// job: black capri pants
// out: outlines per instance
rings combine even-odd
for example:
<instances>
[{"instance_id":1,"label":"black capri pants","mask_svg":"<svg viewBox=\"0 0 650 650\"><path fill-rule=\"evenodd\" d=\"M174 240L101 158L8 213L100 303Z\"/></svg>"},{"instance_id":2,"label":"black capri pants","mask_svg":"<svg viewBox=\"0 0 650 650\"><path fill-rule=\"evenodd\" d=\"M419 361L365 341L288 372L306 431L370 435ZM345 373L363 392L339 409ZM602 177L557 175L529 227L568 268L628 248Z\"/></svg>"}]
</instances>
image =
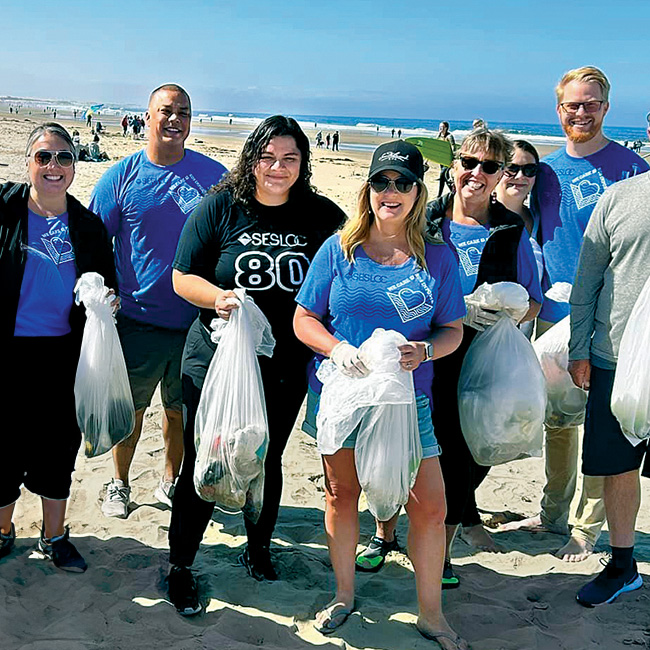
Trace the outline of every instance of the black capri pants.
<instances>
[{"instance_id":1,"label":"black capri pants","mask_svg":"<svg viewBox=\"0 0 650 650\"><path fill-rule=\"evenodd\" d=\"M3 469L0 473L0 508L12 504L19 498L22 485L31 492L47 499L64 500L69 497L76 456L81 442L81 434L77 424L74 393L74 384L79 355L78 339L69 334L57 337L13 337L5 355L6 360L5 417L1 444L2 448Z\"/></svg>"}]
</instances>

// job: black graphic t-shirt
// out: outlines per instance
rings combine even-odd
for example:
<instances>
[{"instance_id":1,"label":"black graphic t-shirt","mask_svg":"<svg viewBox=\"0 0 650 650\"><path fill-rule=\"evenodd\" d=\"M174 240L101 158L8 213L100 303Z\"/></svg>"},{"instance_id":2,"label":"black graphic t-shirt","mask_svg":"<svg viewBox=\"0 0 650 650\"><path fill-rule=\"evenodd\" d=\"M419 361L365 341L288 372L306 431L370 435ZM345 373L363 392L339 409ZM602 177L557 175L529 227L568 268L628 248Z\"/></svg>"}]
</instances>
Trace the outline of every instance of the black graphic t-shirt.
<instances>
[{"instance_id":1,"label":"black graphic t-shirt","mask_svg":"<svg viewBox=\"0 0 650 650\"><path fill-rule=\"evenodd\" d=\"M266 206L254 201L249 211L233 200L229 191L206 196L188 220L181 235L173 267L184 273L196 274L223 289L243 288L248 292L269 320L277 343L276 352L289 348L304 348L306 358L311 354L295 337L292 326L296 295L304 280L314 255L323 243L345 221L345 214L337 205L327 198L317 195L291 199L281 206ZM216 316L214 309L200 309L201 322L207 327Z\"/></svg>"}]
</instances>

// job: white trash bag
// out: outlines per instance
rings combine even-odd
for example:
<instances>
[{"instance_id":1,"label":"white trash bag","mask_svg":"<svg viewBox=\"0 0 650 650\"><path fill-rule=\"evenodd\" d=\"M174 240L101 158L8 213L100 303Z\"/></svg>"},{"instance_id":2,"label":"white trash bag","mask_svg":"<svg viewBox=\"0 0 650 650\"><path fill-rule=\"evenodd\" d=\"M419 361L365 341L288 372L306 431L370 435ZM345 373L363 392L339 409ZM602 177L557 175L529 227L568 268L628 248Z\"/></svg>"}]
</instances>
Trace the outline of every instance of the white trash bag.
<instances>
[{"instance_id":1,"label":"white trash bag","mask_svg":"<svg viewBox=\"0 0 650 650\"><path fill-rule=\"evenodd\" d=\"M562 428L578 426L584 423L588 392L575 385L568 371L568 361L570 334L570 317L567 316L538 338L533 345L546 379L547 393L547 403L545 425L552 428ZM557 302L568 303L572 287L570 283L559 282L555 284L546 292L546 296Z\"/></svg>"},{"instance_id":2,"label":"white trash bag","mask_svg":"<svg viewBox=\"0 0 650 650\"><path fill-rule=\"evenodd\" d=\"M388 521L408 500L410 490L414 484L422 457L412 373L403 370L399 364L401 355L397 347L407 342L403 334L378 328L360 347L360 356L371 372L365 377L349 377L340 372L331 360L322 361L316 375L323 384L317 418L317 446L321 454L330 455L339 450L348 436L356 430L355 461L359 482L366 495L370 511L379 521Z\"/></svg>"},{"instance_id":3,"label":"white trash bag","mask_svg":"<svg viewBox=\"0 0 650 650\"><path fill-rule=\"evenodd\" d=\"M650 278L648 278L633 308L623 333L620 345L611 399L611 410L618 421L627 439L635 446L650 437Z\"/></svg>"},{"instance_id":4,"label":"white trash bag","mask_svg":"<svg viewBox=\"0 0 650 650\"><path fill-rule=\"evenodd\" d=\"M94 457L105 453L118 443L130 436L135 426L135 411L124 357L114 320L112 303L115 299L115 295L109 295L102 276L94 272L86 272L80 277L75 286L75 300L77 304L83 303L86 310L86 318L74 389L78 425L84 436L86 457Z\"/></svg>"},{"instance_id":5,"label":"white trash bag","mask_svg":"<svg viewBox=\"0 0 650 650\"><path fill-rule=\"evenodd\" d=\"M503 314L499 321L476 335L465 356L461 370L458 388L458 402L461 428L469 448L476 462L484 466L496 465L523 458L541 455L543 440L543 426L546 404L546 390L544 376L532 346L510 317ZM517 283L501 282L490 285L483 284L474 294L484 308L508 312L519 316L528 300L527 290Z\"/></svg>"},{"instance_id":6,"label":"white trash bag","mask_svg":"<svg viewBox=\"0 0 650 650\"><path fill-rule=\"evenodd\" d=\"M261 511L263 499L264 463L268 446L268 426L263 387L257 354L272 356L275 343L268 320L250 297L243 290L235 289L241 307L232 311L229 320L215 319L212 324L214 331L212 338L218 345L207 372L195 420L195 444L197 455L194 470L194 483L197 494L204 500L232 510L242 510L250 521L256 522Z\"/></svg>"}]
</instances>

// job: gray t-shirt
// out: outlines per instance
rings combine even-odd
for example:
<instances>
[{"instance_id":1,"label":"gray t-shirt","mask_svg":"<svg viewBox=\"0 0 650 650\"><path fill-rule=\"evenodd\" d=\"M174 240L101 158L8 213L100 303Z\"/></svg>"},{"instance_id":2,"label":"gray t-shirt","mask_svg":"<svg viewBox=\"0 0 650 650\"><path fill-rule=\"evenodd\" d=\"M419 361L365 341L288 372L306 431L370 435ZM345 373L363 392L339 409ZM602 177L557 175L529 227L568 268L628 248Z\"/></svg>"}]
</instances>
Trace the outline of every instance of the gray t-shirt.
<instances>
[{"instance_id":1,"label":"gray t-shirt","mask_svg":"<svg viewBox=\"0 0 650 650\"><path fill-rule=\"evenodd\" d=\"M570 360L589 359L597 366L612 369L617 360L620 342L631 311L650 274L650 173L645 173L614 184L608 188L598 201L585 232L570 301L571 309L571 336L569 354Z\"/></svg>"}]
</instances>

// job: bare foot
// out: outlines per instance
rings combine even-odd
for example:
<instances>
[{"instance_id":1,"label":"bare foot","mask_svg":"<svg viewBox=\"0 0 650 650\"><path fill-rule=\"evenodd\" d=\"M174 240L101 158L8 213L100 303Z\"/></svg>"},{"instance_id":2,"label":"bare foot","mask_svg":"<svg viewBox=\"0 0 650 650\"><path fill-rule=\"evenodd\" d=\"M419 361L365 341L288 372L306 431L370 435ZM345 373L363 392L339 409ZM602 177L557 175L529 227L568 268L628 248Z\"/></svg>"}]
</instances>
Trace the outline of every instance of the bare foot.
<instances>
[{"instance_id":1,"label":"bare foot","mask_svg":"<svg viewBox=\"0 0 650 650\"><path fill-rule=\"evenodd\" d=\"M470 545L483 551L498 553L503 550L492 538L483 526L479 524L474 526L462 528L460 534L461 539Z\"/></svg>"},{"instance_id":2,"label":"bare foot","mask_svg":"<svg viewBox=\"0 0 650 650\"><path fill-rule=\"evenodd\" d=\"M449 625L443 615L435 624L419 616L415 626L418 632L427 639L436 642L441 649L446 650L471 650L468 642L455 632Z\"/></svg>"},{"instance_id":3,"label":"bare foot","mask_svg":"<svg viewBox=\"0 0 650 650\"><path fill-rule=\"evenodd\" d=\"M584 560L592 554L593 550L593 544L585 540L571 536L569 540L555 555L565 561L570 562L579 562Z\"/></svg>"},{"instance_id":4,"label":"bare foot","mask_svg":"<svg viewBox=\"0 0 650 650\"><path fill-rule=\"evenodd\" d=\"M498 529L499 532L503 532L519 530L524 530L530 532L551 532L542 524L540 515L529 517L518 521L514 521L502 524Z\"/></svg>"}]
</instances>

